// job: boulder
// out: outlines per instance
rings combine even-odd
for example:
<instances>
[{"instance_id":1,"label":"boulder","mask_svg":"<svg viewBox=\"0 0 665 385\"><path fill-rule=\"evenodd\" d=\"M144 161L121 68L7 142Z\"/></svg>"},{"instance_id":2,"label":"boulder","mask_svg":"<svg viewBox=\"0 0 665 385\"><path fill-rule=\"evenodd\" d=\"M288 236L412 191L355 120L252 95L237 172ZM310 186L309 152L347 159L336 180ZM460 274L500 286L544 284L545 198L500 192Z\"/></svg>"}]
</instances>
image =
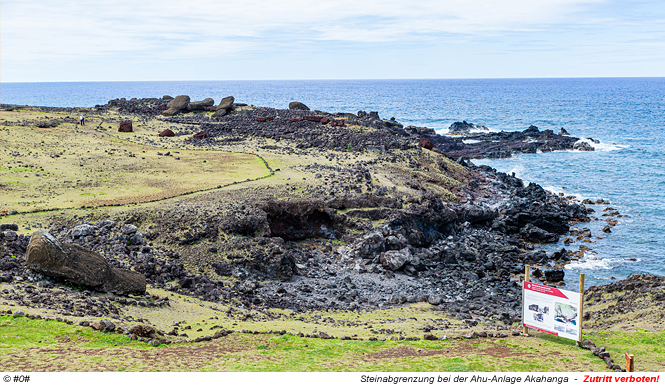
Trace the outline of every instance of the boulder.
<instances>
[{"instance_id":1,"label":"boulder","mask_svg":"<svg viewBox=\"0 0 665 385\"><path fill-rule=\"evenodd\" d=\"M82 224L75 226L72 230L72 236L74 239L90 235L94 235L95 231L94 227L88 224Z\"/></svg>"},{"instance_id":2,"label":"boulder","mask_svg":"<svg viewBox=\"0 0 665 385\"><path fill-rule=\"evenodd\" d=\"M175 99L171 96L169 95L165 95L161 98L164 100L170 100Z\"/></svg>"},{"instance_id":3,"label":"boulder","mask_svg":"<svg viewBox=\"0 0 665 385\"><path fill-rule=\"evenodd\" d=\"M304 110L308 111L310 110L309 107L304 104L300 102L294 101L295 102L290 102L288 108L294 110Z\"/></svg>"},{"instance_id":4,"label":"boulder","mask_svg":"<svg viewBox=\"0 0 665 385\"><path fill-rule=\"evenodd\" d=\"M175 136L174 132L172 130L168 129L165 130L159 133L159 136L162 137L171 137Z\"/></svg>"},{"instance_id":5,"label":"boulder","mask_svg":"<svg viewBox=\"0 0 665 385\"><path fill-rule=\"evenodd\" d=\"M381 253L380 257L380 261L383 266L388 269L395 271L399 269L404 266L407 262L411 260L411 254L408 248L405 248L400 250L394 250L388 251Z\"/></svg>"},{"instance_id":6,"label":"boulder","mask_svg":"<svg viewBox=\"0 0 665 385\"><path fill-rule=\"evenodd\" d=\"M329 123L330 121L330 119L326 117L324 117L320 119L320 123L325 124Z\"/></svg>"},{"instance_id":7,"label":"boulder","mask_svg":"<svg viewBox=\"0 0 665 385\"><path fill-rule=\"evenodd\" d=\"M448 134L453 135L462 135L469 134L472 130L477 131L489 131L488 127L471 123L467 123L465 120L461 122L456 122L452 124L449 128Z\"/></svg>"},{"instance_id":8,"label":"boulder","mask_svg":"<svg viewBox=\"0 0 665 385\"><path fill-rule=\"evenodd\" d=\"M99 322L100 328L99 330L106 332L112 332L116 329L116 325L114 323L107 319L104 319Z\"/></svg>"},{"instance_id":9,"label":"boulder","mask_svg":"<svg viewBox=\"0 0 665 385\"><path fill-rule=\"evenodd\" d=\"M121 122L119 127L118 132L133 132L133 128L132 123L131 121L125 121Z\"/></svg>"},{"instance_id":10,"label":"boulder","mask_svg":"<svg viewBox=\"0 0 665 385\"><path fill-rule=\"evenodd\" d=\"M148 337L152 338L156 331L152 326L140 324L139 325L135 325L133 326L129 329L129 333L133 334L139 337L150 338Z\"/></svg>"},{"instance_id":11,"label":"boulder","mask_svg":"<svg viewBox=\"0 0 665 385\"><path fill-rule=\"evenodd\" d=\"M47 232L39 230L33 233L26 255L26 266L30 269L48 276L66 279L74 283L102 291L114 292L118 294L144 294L146 290L146 279L143 275L133 271L122 269L115 269L111 267L104 257L97 253L77 245L62 243L57 240Z\"/></svg>"},{"instance_id":12,"label":"boulder","mask_svg":"<svg viewBox=\"0 0 665 385\"><path fill-rule=\"evenodd\" d=\"M196 139L204 139L208 137L207 133L205 131L201 131L193 135L193 138Z\"/></svg>"},{"instance_id":13,"label":"boulder","mask_svg":"<svg viewBox=\"0 0 665 385\"><path fill-rule=\"evenodd\" d=\"M582 345L581 345L583 348L590 349L596 346L595 345L591 340L585 338L582 342Z\"/></svg>"},{"instance_id":14,"label":"boulder","mask_svg":"<svg viewBox=\"0 0 665 385\"><path fill-rule=\"evenodd\" d=\"M530 223L529 223L520 230L520 235L525 239L533 242L542 243L548 243L557 242L559 238L557 234L546 231L541 228Z\"/></svg>"},{"instance_id":15,"label":"boulder","mask_svg":"<svg viewBox=\"0 0 665 385\"><path fill-rule=\"evenodd\" d=\"M561 127L561 129L558 135L569 135L569 133L564 129L566 128Z\"/></svg>"},{"instance_id":16,"label":"boulder","mask_svg":"<svg viewBox=\"0 0 665 385\"><path fill-rule=\"evenodd\" d=\"M565 272L562 270L547 270L549 271L545 271L545 279L550 282L558 282L563 281L565 276Z\"/></svg>"},{"instance_id":17,"label":"boulder","mask_svg":"<svg viewBox=\"0 0 665 385\"><path fill-rule=\"evenodd\" d=\"M167 105L167 109L161 114L168 116L174 115L180 111L187 108L190 102L190 97L186 95L180 95L169 101Z\"/></svg>"},{"instance_id":18,"label":"boulder","mask_svg":"<svg viewBox=\"0 0 665 385\"><path fill-rule=\"evenodd\" d=\"M224 98L223 98L220 103L217 107L214 114L211 116L216 117L224 116L233 105L234 101L235 100L233 96L229 96Z\"/></svg>"},{"instance_id":19,"label":"boulder","mask_svg":"<svg viewBox=\"0 0 665 385\"><path fill-rule=\"evenodd\" d=\"M432 149L434 146L432 142L429 139L425 138L421 138L419 141L418 146L419 146L428 150L432 150Z\"/></svg>"},{"instance_id":20,"label":"boulder","mask_svg":"<svg viewBox=\"0 0 665 385\"><path fill-rule=\"evenodd\" d=\"M595 150L588 142L584 141L578 141L574 143L573 148L574 150L583 151L593 151Z\"/></svg>"},{"instance_id":21,"label":"boulder","mask_svg":"<svg viewBox=\"0 0 665 385\"><path fill-rule=\"evenodd\" d=\"M209 107L214 105L214 100L211 98L206 98L205 100L199 101L189 103L187 107L191 110L203 110L206 108L204 107Z\"/></svg>"}]
</instances>

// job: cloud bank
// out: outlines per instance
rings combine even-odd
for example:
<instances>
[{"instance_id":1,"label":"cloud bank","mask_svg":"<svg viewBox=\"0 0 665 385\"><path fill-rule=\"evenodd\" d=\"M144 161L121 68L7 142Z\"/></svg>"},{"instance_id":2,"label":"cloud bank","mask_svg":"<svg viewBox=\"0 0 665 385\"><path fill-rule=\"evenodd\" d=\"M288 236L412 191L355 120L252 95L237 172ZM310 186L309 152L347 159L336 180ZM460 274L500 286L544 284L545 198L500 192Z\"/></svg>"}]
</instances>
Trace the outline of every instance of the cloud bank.
<instances>
[{"instance_id":1,"label":"cloud bank","mask_svg":"<svg viewBox=\"0 0 665 385\"><path fill-rule=\"evenodd\" d=\"M192 70L213 71L214 65L234 64L234 68L257 60L283 67L290 57L304 58L308 53L333 53L350 56L356 60L383 54L393 48L428 59L427 51L432 49L479 55L495 52L510 54L511 50L528 50L528 41L542 41L543 45L532 49L554 46L554 51L566 50L565 36L570 36L571 48L585 41L592 46L601 38L593 37L594 31L606 31L608 26L615 26L605 35L621 28L645 46L646 57L653 58L655 50L662 48L663 31L658 29L657 12L650 12L649 20L639 13L630 13L616 2L600 0L519 0L377 1L326 0L317 2L294 0L276 2L260 0L199 1L145 0L139 1L3 0L1 38L2 81L23 80L23 76L35 76L37 72L62 77L64 67L84 69L97 65L100 69L111 68L109 62L114 63L131 77L132 65L137 71L146 65L175 66L173 72L182 73L176 66L195 63ZM617 45L625 45L621 36L613 36ZM649 10L651 2L643 2L642 7ZM206 79L193 72L192 79ZM255 73L262 67L249 65ZM654 29L648 37L644 29Z\"/></svg>"}]
</instances>

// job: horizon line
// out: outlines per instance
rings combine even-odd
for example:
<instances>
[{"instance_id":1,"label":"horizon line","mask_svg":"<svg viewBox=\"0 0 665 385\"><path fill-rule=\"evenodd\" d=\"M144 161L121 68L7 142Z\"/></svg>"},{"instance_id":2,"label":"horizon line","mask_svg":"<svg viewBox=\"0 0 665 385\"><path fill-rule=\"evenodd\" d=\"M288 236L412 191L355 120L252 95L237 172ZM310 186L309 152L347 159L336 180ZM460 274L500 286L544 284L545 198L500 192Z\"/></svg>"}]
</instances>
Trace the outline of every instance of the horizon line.
<instances>
[{"instance_id":1,"label":"horizon line","mask_svg":"<svg viewBox=\"0 0 665 385\"><path fill-rule=\"evenodd\" d=\"M254 79L214 80L210 79L204 80L112 80L99 80L53 81L0 81L0 84L33 83L110 83L133 82L231 82L292 81L375 81L434 80L527 80L550 79L652 79L665 78L665 76L601 76L597 77L589 76L553 76L549 77L526 77L522 78L516 77L470 77L448 78L325 78L293 79Z\"/></svg>"}]
</instances>

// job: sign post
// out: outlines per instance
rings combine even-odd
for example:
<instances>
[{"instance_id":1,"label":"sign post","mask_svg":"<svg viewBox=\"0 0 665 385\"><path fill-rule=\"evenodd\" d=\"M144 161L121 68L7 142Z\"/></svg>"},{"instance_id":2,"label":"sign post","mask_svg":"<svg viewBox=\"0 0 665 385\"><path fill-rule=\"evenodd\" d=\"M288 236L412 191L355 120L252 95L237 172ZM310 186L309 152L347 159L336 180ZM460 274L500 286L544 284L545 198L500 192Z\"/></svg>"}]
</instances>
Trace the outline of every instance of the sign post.
<instances>
[{"instance_id":1,"label":"sign post","mask_svg":"<svg viewBox=\"0 0 665 385\"><path fill-rule=\"evenodd\" d=\"M626 363L626 371L629 372L634 372L634 355L626 353L625 351L624 357L625 355Z\"/></svg>"},{"instance_id":2,"label":"sign post","mask_svg":"<svg viewBox=\"0 0 665 385\"><path fill-rule=\"evenodd\" d=\"M529 277L530 269L527 265L525 280L523 284L523 331L526 336L529 328L538 330L573 340L580 344L582 340L582 318L583 306L584 276L580 275L580 292L576 292L565 290L530 282Z\"/></svg>"},{"instance_id":3,"label":"sign post","mask_svg":"<svg viewBox=\"0 0 665 385\"><path fill-rule=\"evenodd\" d=\"M580 319L578 333L577 346L581 348L582 340L582 325L583 309L585 285L585 274L580 272L579 285L579 292L580 296L579 303L579 309Z\"/></svg>"},{"instance_id":4,"label":"sign post","mask_svg":"<svg viewBox=\"0 0 665 385\"><path fill-rule=\"evenodd\" d=\"M524 282L529 282L530 280L530 266L526 264L525 269L525 278ZM528 336L528 328L524 322L523 323L523 334L524 336ZM523 308L523 315L524 313L524 299L522 304ZM524 298L524 283L523 286L523 294L522 298Z\"/></svg>"}]
</instances>

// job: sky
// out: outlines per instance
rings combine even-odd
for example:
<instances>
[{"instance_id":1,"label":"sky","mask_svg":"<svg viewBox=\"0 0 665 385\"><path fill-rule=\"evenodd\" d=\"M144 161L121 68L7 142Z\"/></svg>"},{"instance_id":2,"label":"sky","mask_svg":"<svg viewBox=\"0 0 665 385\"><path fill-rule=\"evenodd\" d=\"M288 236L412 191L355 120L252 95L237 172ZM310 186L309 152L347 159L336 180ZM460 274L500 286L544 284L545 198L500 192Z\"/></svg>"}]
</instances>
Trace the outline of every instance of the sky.
<instances>
[{"instance_id":1,"label":"sky","mask_svg":"<svg viewBox=\"0 0 665 385\"><path fill-rule=\"evenodd\" d=\"M293 0L189 0L1 0L0 5L0 82L207 80L325 79L504 78L573 77L626 77L665 76L665 1L575 0L321 0L317 1Z\"/></svg>"}]
</instances>

